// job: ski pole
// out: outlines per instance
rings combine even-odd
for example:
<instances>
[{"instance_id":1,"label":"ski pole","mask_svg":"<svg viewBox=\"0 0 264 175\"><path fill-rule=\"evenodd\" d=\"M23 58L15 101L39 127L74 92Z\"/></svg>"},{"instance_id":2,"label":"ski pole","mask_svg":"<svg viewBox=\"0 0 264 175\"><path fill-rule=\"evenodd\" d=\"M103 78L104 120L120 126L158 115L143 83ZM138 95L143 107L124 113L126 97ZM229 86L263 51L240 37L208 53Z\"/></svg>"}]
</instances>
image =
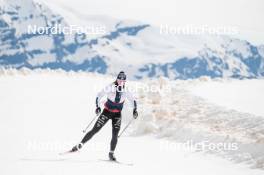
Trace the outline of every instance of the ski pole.
<instances>
[{"instance_id":1,"label":"ski pole","mask_svg":"<svg viewBox=\"0 0 264 175\"><path fill-rule=\"evenodd\" d=\"M132 118L121 132L118 137L118 138L121 137L121 136L124 132L129 126L132 122L133 120L134 122L134 118Z\"/></svg>"},{"instance_id":2,"label":"ski pole","mask_svg":"<svg viewBox=\"0 0 264 175\"><path fill-rule=\"evenodd\" d=\"M96 115L92 120L83 131L83 133L87 133L86 132L89 127L97 117L99 115Z\"/></svg>"}]
</instances>

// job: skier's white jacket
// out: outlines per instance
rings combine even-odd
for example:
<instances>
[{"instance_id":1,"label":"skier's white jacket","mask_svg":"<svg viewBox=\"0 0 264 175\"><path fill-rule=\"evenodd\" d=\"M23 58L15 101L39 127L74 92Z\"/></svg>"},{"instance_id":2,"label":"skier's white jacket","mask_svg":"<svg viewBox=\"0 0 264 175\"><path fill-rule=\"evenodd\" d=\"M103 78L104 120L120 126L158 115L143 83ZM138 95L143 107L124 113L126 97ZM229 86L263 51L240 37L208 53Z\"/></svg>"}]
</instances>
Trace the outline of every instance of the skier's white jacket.
<instances>
[{"instance_id":1,"label":"skier's white jacket","mask_svg":"<svg viewBox=\"0 0 264 175\"><path fill-rule=\"evenodd\" d=\"M125 88L117 85L118 84L112 83L111 84L107 86L99 92L96 98L96 106L99 107L99 103L102 98L102 97L107 96L107 100L104 105L105 109L111 112L121 112L123 107L123 105L126 99L131 102L130 103L131 105L132 103L135 110L137 107L136 99L135 99L134 95Z\"/></svg>"}]
</instances>

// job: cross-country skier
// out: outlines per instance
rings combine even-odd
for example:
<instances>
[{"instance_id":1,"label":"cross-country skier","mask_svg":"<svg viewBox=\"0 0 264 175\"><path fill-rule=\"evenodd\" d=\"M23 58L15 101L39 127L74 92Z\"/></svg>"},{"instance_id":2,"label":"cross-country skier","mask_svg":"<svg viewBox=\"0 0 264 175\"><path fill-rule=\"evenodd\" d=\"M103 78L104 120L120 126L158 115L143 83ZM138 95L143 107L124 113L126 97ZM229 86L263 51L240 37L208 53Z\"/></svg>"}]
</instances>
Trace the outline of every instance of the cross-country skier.
<instances>
[{"instance_id":1,"label":"cross-country skier","mask_svg":"<svg viewBox=\"0 0 264 175\"><path fill-rule=\"evenodd\" d=\"M137 108L137 104L135 99L131 93L125 90L126 75L122 70L118 75L116 80L112 83L106 87L100 92L98 94L96 98L96 108L95 112L98 116L100 114L95 124L91 130L84 136L80 143L73 147L70 152L74 152L82 148L82 146L94 136L106 123L110 118L112 121L112 137L110 145L109 159L113 161L116 161L114 154L118 139L118 135L121 125L121 113L125 99L127 99L132 103L134 108L133 111L133 117L136 119L138 116ZM107 96L107 100L105 104L104 105L104 109L102 113L101 114L101 109L99 105L101 98L106 95Z\"/></svg>"}]
</instances>

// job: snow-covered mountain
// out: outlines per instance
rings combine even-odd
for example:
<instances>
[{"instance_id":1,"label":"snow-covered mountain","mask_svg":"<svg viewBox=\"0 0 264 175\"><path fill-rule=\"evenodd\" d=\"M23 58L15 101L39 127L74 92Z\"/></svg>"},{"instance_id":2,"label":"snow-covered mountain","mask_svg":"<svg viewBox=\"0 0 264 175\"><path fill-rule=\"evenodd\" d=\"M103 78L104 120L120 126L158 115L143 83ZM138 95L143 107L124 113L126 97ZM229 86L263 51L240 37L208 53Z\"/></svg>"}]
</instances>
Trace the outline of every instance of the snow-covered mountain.
<instances>
[{"instance_id":1,"label":"snow-covered mountain","mask_svg":"<svg viewBox=\"0 0 264 175\"><path fill-rule=\"evenodd\" d=\"M196 78L201 76L220 77L249 78L256 78L264 76L264 50L263 46L255 46L246 41L231 38L226 36L186 35L171 35L161 34L158 27L135 21L122 21L102 16L87 16L62 8L58 9L48 7L40 3L29 0L0 0L0 65L3 67L12 67L19 68L23 67L34 68L45 68L71 70L77 71L80 70L105 74L114 74L121 69L127 71L132 76L129 78L139 78L164 76L173 79L181 79ZM28 25L34 26L49 27L59 25L64 26L68 26L73 24L80 25L104 25L106 28L105 33L91 36L84 33L80 34L76 33L68 35L62 33L58 34L36 34L28 33Z\"/></svg>"}]
</instances>

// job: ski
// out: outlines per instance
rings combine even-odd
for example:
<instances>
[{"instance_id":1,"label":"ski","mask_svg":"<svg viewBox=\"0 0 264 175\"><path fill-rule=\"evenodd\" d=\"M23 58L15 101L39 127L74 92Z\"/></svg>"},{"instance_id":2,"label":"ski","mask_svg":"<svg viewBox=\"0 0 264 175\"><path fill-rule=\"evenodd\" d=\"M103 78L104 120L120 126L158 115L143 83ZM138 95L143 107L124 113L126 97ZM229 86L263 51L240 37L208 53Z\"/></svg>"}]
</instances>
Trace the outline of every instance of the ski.
<instances>
[{"instance_id":1,"label":"ski","mask_svg":"<svg viewBox=\"0 0 264 175\"><path fill-rule=\"evenodd\" d=\"M133 166L133 163L129 163L121 162L116 160L114 161L115 160L103 159L99 159L99 161L102 161L111 163L115 164L114 163L128 166Z\"/></svg>"},{"instance_id":2,"label":"ski","mask_svg":"<svg viewBox=\"0 0 264 175\"><path fill-rule=\"evenodd\" d=\"M63 155L77 152L80 150L78 149L81 149L83 144L81 143L80 143L75 146L70 150L65 152L59 153L59 155Z\"/></svg>"},{"instance_id":3,"label":"ski","mask_svg":"<svg viewBox=\"0 0 264 175\"><path fill-rule=\"evenodd\" d=\"M59 155L65 155L75 153L77 153L71 150L70 150L68 151L67 151L59 153Z\"/></svg>"},{"instance_id":4,"label":"ski","mask_svg":"<svg viewBox=\"0 0 264 175\"><path fill-rule=\"evenodd\" d=\"M115 160L105 159L99 159L99 161L103 161L106 162L119 164L129 166L133 166L133 163L127 163ZM70 150L68 151L59 153L60 156L61 154L61 156L70 154L78 152L79 151L74 151Z\"/></svg>"}]
</instances>

